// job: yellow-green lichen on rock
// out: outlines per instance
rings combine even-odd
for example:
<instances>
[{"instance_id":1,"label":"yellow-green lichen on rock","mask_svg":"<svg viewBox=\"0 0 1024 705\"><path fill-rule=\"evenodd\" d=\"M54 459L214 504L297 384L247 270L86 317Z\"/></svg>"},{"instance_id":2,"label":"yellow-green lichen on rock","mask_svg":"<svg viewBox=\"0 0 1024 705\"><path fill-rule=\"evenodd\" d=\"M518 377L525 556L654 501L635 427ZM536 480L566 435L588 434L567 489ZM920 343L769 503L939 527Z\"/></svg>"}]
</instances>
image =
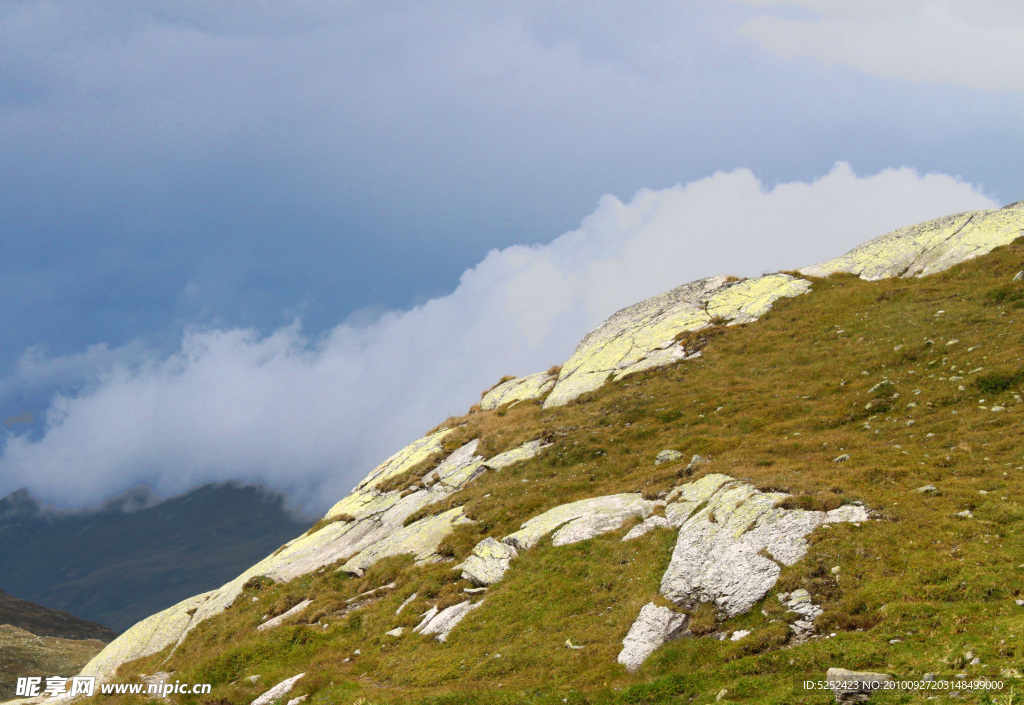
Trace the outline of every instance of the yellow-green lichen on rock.
<instances>
[{"instance_id":1,"label":"yellow-green lichen on rock","mask_svg":"<svg viewBox=\"0 0 1024 705\"><path fill-rule=\"evenodd\" d=\"M546 535L565 525L571 526L576 522L581 522L578 533L585 538L573 535L572 539L581 540L618 527L628 518L634 516L645 518L651 514L655 506L655 502L646 500L639 493L626 493L585 499L558 506L531 519L524 523L519 530L503 538L502 542L521 550L529 549ZM559 543L571 543L575 540L567 540Z\"/></svg>"},{"instance_id":2,"label":"yellow-green lichen on rock","mask_svg":"<svg viewBox=\"0 0 1024 705\"><path fill-rule=\"evenodd\" d=\"M412 444L380 466L348 497L333 508L326 518L348 515L353 519L329 523L315 532L296 538L218 589L184 601L137 624L109 645L88 664L89 673L102 681L109 678L118 665L156 652L170 645L178 646L197 625L221 612L236 600L251 577L263 576L279 582L290 580L341 560L355 561L352 565L371 564L385 555L412 553L421 561L431 558L438 543L458 524L467 521L458 509L404 527L405 520L420 509L447 497L488 468L499 469L534 456L545 447L541 441L533 441L494 457L485 465L482 458L474 454L479 442L474 440L454 452L435 469L441 476L432 486L407 494L395 490L383 493L375 488L378 483L405 470L440 450L440 441L450 431L441 431Z\"/></svg>"},{"instance_id":3,"label":"yellow-green lichen on rock","mask_svg":"<svg viewBox=\"0 0 1024 705\"><path fill-rule=\"evenodd\" d=\"M424 518L373 544L345 563L341 569L347 572L362 575L364 571L383 558L399 555L413 554L418 562L426 562L437 557L436 550L441 541L451 533L458 525L471 522L464 515L462 507L457 507L441 514Z\"/></svg>"},{"instance_id":4,"label":"yellow-green lichen on rock","mask_svg":"<svg viewBox=\"0 0 1024 705\"><path fill-rule=\"evenodd\" d=\"M922 276L943 271L959 263L987 253L1024 235L1024 201L1003 208L956 214L899 229L864 243L844 255L800 270L804 275L822 277L838 272L853 273L868 281L894 277Z\"/></svg>"},{"instance_id":5,"label":"yellow-green lichen on rock","mask_svg":"<svg viewBox=\"0 0 1024 705\"><path fill-rule=\"evenodd\" d=\"M492 410L504 405L540 398L553 388L557 375L547 372L543 372L513 379L497 385L483 396L479 406L485 411Z\"/></svg>"},{"instance_id":6,"label":"yellow-green lichen on rock","mask_svg":"<svg viewBox=\"0 0 1024 705\"><path fill-rule=\"evenodd\" d=\"M747 323L763 315L778 298L800 295L809 289L810 282L784 274L773 274L754 279L737 281L721 275L692 282L619 311L583 339L572 356L563 366L556 384L544 404L545 409L560 406L584 393L598 389L609 379L618 379L636 372L671 363L686 357L687 353L675 340L679 333L698 330L708 325L717 317L732 324Z\"/></svg>"},{"instance_id":7,"label":"yellow-green lichen on rock","mask_svg":"<svg viewBox=\"0 0 1024 705\"><path fill-rule=\"evenodd\" d=\"M80 675L96 677L101 679L114 672L119 665L144 655L155 653L176 643L192 617L191 613L204 603L214 592L210 592L189 598L145 619L131 627L109 644L83 668Z\"/></svg>"},{"instance_id":8,"label":"yellow-green lichen on rock","mask_svg":"<svg viewBox=\"0 0 1024 705\"><path fill-rule=\"evenodd\" d=\"M416 465L442 450L442 441L453 429L443 429L417 440L403 448L378 466L346 497L333 506L324 517L329 520L337 516L346 515L356 516L376 495L369 491L378 485L405 472Z\"/></svg>"},{"instance_id":9,"label":"yellow-green lichen on rock","mask_svg":"<svg viewBox=\"0 0 1024 705\"><path fill-rule=\"evenodd\" d=\"M497 455L485 461L484 463L490 470L501 470L516 463L524 461L535 456L550 445L538 439L533 441L528 442L518 447Z\"/></svg>"}]
</instances>

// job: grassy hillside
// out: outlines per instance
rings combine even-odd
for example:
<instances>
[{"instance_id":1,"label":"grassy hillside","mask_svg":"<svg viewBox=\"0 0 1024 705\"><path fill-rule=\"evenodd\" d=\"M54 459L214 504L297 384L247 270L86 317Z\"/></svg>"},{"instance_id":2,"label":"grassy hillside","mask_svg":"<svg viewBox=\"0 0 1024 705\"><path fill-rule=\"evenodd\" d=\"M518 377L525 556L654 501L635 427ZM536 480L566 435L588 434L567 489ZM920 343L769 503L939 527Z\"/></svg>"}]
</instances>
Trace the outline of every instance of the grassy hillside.
<instances>
[{"instance_id":1,"label":"grassy hillside","mask_svg":"<svg viewBox=\"0 0 1024 705\"><path fill-rule=\"evenodd\" d=\"M654 600L675 541L674 531L656 529L641 540L621 543L625 528L575 545L554 547L549 538L515 560L504 580L488 589L484 602L441 643L420 635L386 636L388 629L414 626L428 606L456 604L470 586L448 562L416 568L410 558L388 558L358 578L329 568L282 585L253 583L228 611L200 625L166 663L167 651L121 668L120 674L174 670L174 679L215 684L205 703L247 703L284 678L306 672L289 697L310 694L310 703L826 703L835 701L829 691L804 691L800 681L823 678L828 667L881 671L916 681L927 672L1002 680L1003 692L964 691L957 702L1009 702L1010 689L1024 687L1024 608L1015 603L1024 588L1024 404L1024 282L1010 281L1024 266L1024 244L1014 244L935 276L867 282L846 274L813 280L812 294L779 301L763 319L750 325L704 329L691 342L703 345L704 357L629 377L562 407L546 411L534 402L448 420L459 441L477 437L486 456L542 436L554 445L532 460L483 476L430 512L461 504L475 522L458 528L441 552L460 562L481 538L508 534L532 516L562 503L603 494L640 491L651 498L703 473L718 472L795 495L794 506L828 509L859 500L878 514L879 520L816 530L807 557L784 571L774 590L749 613L721 623L709 608L694 611L691 637L668 643L632 675L615 662L622 640L641 606ZM802 587L826 610L816 623L820 637L794 645L777 593ZM684 462L654 465L655 454L666 447L712 459L687 478ZM257 633L262 618L282 613L307 597L315 601L296 623ZM874 694L872 702L922 702L936 693L901 691ZM396 584L355 609L348 598L392 582ZM741 641L718 640L715 632L752 631ZM413 592L418 595L400 615L394 613Z\"/></svg>"}]
</instances>

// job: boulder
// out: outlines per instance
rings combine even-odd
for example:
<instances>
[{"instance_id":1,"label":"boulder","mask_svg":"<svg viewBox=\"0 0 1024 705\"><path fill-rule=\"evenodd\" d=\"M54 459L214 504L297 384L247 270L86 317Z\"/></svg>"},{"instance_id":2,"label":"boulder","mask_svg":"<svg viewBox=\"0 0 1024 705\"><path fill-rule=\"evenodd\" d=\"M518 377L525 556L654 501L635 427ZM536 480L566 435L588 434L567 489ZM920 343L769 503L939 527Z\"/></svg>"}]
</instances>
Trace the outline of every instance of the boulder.
<instances>
[{"instance_id":1,"label":"boulder","mask_svg":"<svg viewBox=\"0 0 1024 705\"><path fill-rule=\"evenodd\" d=\"M656 455L655 464L659 464L668 462L672 462L681 459L684 454L677 450L666 449L661 451Z\"/></svg>"},{"instance_id":2,"label":"boulder","mask_svg":"<svg viewBox=\"0 0 1024 705\"><path fill-rule=\"evenodd\" d=\"M666 607L661 607L652 602L643 607L623 641L623 647L618 656L618 662L626 667L628 671L633 672L658 648L669 640L676 638L684 631L688 620L687 616L676 612Z\"/></svg>"},{"instance_id":3,"label":"boulder","mask_svg":"<svg viewBox=\"0 0 1024 705\"><path fill-rule=\"evenodd\" d=\"M500 581L509 567L511 560L519 554L513 546L499 542L492 538L488 537L477 544L469 557L462 565L462 577L479 586L487 586Z\"/></svg>"},{"instance_id":4,"label":"boulder","mask_svg":"<svg viewBox=\"0 0 1024 705\"><path fill-rule=\"evenodd\" d=\"M869 672L857 672L839 668L828 668L826 679L837 703L859 703L868 701L872 691L880 688L883 684L892 680L888 674Z\"/></svg>"}]
</instances>

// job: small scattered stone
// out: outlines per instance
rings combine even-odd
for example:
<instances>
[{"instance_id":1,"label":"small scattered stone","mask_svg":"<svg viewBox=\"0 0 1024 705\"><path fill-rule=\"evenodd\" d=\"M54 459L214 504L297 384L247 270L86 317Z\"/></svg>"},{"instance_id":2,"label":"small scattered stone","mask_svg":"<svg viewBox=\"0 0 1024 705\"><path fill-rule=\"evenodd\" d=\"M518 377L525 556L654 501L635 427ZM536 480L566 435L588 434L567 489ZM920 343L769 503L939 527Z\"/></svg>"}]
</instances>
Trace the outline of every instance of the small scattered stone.
<instances>
[{"instance_id":1,"label":"small scattered stone","mask_svg":"<svg viewBox=\"0 0 1024 705\"><path fill-rule=\"evenodd\" d=\"M834 575L839 575L840 571L840 567L839 566L836 566L832 567L830 572Z\"/></svg>"},{"instance_id":2,"label":"small scattered stone","mask_svg":"<svg viewBox=\"0 0 1024 705\"><path fill-rule=\"evenodd\" d=\"M924 674L922 680L926 682L931 682L935 681L936 677L937 676L933 673L929 672L929 673Z\"/></svg>"},{"instance_id":3,"label":"small scattered stone","mask_svg":"<svg viewBox=\"0 0 1024 705\"><path fill-rule=\"evenodd\" d=\"M732 633L730 640L733 641L737 641L747 636L751 633L749 630L737 630Z\"/></svg>"},{"instance_id":4,"label":"small scattered stone","mask_svg":"<svg viewBox=\"0 0 1024 705\"><path fill-rule=\"evenodd\" d=\"M850 454L842 454L833 459L833 462L839 463L844 462L850 460Z\"/></svg>"},{"instance_id":5,"label":"small scattered stone","mask_svg":"<svg viewBox=\"0 0 1024 705\"><path fill-rule=\"evenodd\" d=\"M723 687L718 693L715 699L717 703L727 696L729 691Z\"/></svg>"},{"instance_id":6,"label":"small scattered stone","mask_svg":"<svg viewBox=\"0 0 1024 705\"><path fill-rule=\"evenodd\" d=\"M575 650L580 650L584 648L583 646L574 645L571 641L571 639L567 638L565 644L567 648Z\"/></svg>"},{"instance_id":7,"label":"small scattered stone","mask_svg":"<svg viewBox=\"0 0 1024 705\"><path fill-rule=\"evenodd\" d=\"M386 632L386 636L399 637L404 633L404 627L398 627Z\"/></svg>"},{"instance_id":8,"label":"small scattered stone","mask_svg":"<svg viewBox=\"0 0 1024 705\"><path fill-rule=\"evenodd\" d=\"M973 513L969 510L965 510L960 512L954 513L953 516L964 519L973 519L974 517Z\"/></svg>"},{"instance_id":9,"label":"small scattered stone","mask_svg":"<svg viewBox=\"0 0 1024 705\"><path fill-rule=\"evenodd\" d=\"M1012 281L1019 281L1024 280L1024 271L1020 271L1013 277Z\"/></svg>"},{"instance_id":10,"label":"small scattered stone","mask_svg":"<svg viewBox=\"0 0 1024 705\"><path fill-rule=\"evenodd\" d=\"M914 491L922 494L929 493L934 493L938 491L938 488L933 485L929 484L915 489Z\"/></svg>"},{"instance_id":11,"label":"small scattered stone","mask_svg":"<svg viewBox=\"0 0 1024 705\"><path fill-rule=\"evenodd\" d=\"M888 641L888 643L892 645L893 644L901 643L903 641L902 640L898 638L894 638Z\"/></svg>"},{"instance_id":12,"label":"small scattered stone","mask_svg":"<svg viewBox=\"0 0 1024 705\"><path fill-rule=\"evenodd\" d=\"M946 346L951 346L956 344L960 342L958 339L950 339L946 344Z\"/></svg>"},{"instance_id":13,"label":"small scattered stone","mask_svg":"<svg viewBox=\"0 0 1024 705\"><path fill-rule=\"evenodd\" d=\"M307 700L310 695L306 694L292 699L287 702L287 705L299 705Z\"/></svg>"},{"instance_id":14,"label":"small scattered stone","mask_svg":"<svg viewBox=\"0 0 1024 705\"><path fill-rule=\"evenodd\" d=\"M677 450L668 449L660 451L656 456L654 464L661 464L667 462L672 462L680 459L683 457L683 453Z\"/></svg>"},{"instance_id":15,"label":"small scattered stone","mask_svg":"<svg viewBox=\"0 0 1024 705\"><path fill-rule=\"evenodd\" d=\"M969 665L974 666L980 665L981 662L980 658L976 657L970 661Z\"/></svg>"},{"instance_id":16,"label":"small scattered stone","mask_svg":"<svg viewBox=\"0 0 1024 705\"><path fill-rule=\"evenodd\" d=\"M1019 599L1015 600L1015 602L1018 606L1024 607L1024 599Z\"/></svg>"}]
</instances>

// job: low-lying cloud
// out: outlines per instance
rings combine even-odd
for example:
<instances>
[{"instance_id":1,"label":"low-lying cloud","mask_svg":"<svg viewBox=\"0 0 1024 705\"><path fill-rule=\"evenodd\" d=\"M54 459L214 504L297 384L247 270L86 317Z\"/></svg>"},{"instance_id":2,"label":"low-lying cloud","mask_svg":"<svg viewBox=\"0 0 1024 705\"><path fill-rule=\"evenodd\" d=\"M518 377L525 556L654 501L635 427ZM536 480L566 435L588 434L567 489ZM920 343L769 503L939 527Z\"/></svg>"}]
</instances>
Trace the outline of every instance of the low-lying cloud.
<instances>
[{"instance_id":1,"label":"low-lying cloud","mask_svg":"<svg viewBox=\"0 0 1024 705\"><path fill-rule=\"evenodd\" d=\"M206 327L189 330L175 354L101 352L101 364L75 392L57 396L45 414L45 431L39 439L9 434L0 466L0 495L26 485L39 498L65 506L91 504L144 482L166 496L206 482L232 480L263 483L286 492L309 508L323 511L382 459L451 415L464 413L501 374L529 374L565 360L583 335L615 310L693 279L721 272L747 276L806 265L841 253L864 240L903 225L952 212L997 206L989 197L953 177L898 169L858 178L846 164L839 165L813 183L787 183L768 188L746 169L717 174L684 186L639 192L628 204L607 195L577 229L541 246L516 246L490 252L483 261L463 273L455 291L410 310L387 312L369 324L342 323L315 339L304 334L298 321L263 337L247 329ZM66 373L78 369L89 356L46 360L31 350L21 371Z\"/></svg>"}]
</instances>

